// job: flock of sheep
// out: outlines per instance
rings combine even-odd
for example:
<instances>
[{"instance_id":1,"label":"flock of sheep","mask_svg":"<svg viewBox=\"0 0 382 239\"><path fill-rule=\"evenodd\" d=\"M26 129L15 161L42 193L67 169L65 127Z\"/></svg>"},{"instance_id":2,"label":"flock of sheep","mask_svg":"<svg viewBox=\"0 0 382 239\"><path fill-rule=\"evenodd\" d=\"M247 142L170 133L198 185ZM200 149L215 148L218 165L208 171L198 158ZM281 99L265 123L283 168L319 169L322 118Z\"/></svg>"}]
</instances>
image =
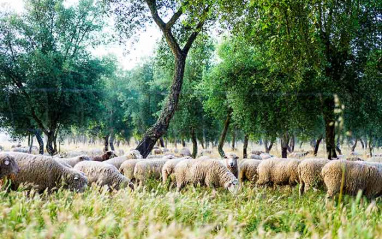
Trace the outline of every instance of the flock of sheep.
<instances>
[{"instance_id":1,"label":"flock of sheep","mask_svg":"<svg viewBox=\"0 0 382 239\"><path fill-rule=\"evenodd\" d=\"M366 161L332 160L317 158L303 158L306 154L302 153L302 159L296 154L296 158L276 158L258 151L253 151L250 158L238 161L238 157L231 152L225 159L214 159L208 156L211 152L207 150L202 152L203 156L193 159L189 150L185 148L172 153L155 147L153 154L144 160L138 151L132 150L123 156L118 157L111 152L107 152L99 156L90 157L84 155L62 158L16 152L10 152L0 153L0 179L9 178L11 189L16 189L21 185L28 189L34 189L39 192L56 190L61 187L78 192L83 192L87 186L93 184L113 190L130 187L133 191L135 187L144 185L148 179L158 180L172 188L176 186L178 192L188 184L205 186L213 188L223 187L233 193L237 192L240 186L246 181L258 186L287 185L291 186L300 185L299 191L301 195L309 189L327 189L327 197L333 197L341 192L351 195L356 195L360 189L365 196L372 198L382 194L382 164L377 156Z\"/></svg>"}]
</instances>

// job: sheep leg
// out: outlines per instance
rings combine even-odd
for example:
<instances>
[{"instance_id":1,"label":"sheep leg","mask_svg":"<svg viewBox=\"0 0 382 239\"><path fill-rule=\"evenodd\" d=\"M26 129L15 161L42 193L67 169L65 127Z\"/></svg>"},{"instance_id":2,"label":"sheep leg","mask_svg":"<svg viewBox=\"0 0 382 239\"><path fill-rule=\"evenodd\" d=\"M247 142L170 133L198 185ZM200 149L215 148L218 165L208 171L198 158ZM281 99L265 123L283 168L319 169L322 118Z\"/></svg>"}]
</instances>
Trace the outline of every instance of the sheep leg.
<instances>
[{"instance_id":1,"label":"sheep leg","mask_svg":"<svg viewBox=\"0 0 382 239\"><path fill-rule=\"evenodd\" d=\"M299 187L299 195L302 196L304 194L305 190L304 188L305 186L304 182L301 181Z\"/></svg>"}]
</instances>

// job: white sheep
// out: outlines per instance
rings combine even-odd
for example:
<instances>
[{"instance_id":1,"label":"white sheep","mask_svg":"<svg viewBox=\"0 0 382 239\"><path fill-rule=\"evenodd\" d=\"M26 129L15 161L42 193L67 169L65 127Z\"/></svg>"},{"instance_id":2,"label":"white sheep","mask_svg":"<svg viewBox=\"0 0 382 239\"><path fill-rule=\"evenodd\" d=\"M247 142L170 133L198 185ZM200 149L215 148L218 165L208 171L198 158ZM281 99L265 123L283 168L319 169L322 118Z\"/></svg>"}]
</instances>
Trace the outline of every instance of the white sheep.
<instances>
[{"instance_id":1,"label":"white sheep","mask_svg":"<svg viewBox=\"0 0 382 239\"><path fill-rule=\"evenodd\" d=\"M324 184L324 183L321 173L323 167L330 161L329 159L321 158L308 158L310 159L305 159L301 161L301 162L298 166L298 172L300 183L299 192L301 196L304 192L306 192L311 188L319 188L325 185Z\"/></svg>"},{"instance_id":2,"label":"white sheep","mask_svg":"<svg viewBox=\"0 0 382 239\"><path fill-rule=\"evenodd\" d=\"M33 188L40 192L46 190L51 191L60 187L67 188L74 191L80 192L84 191L87 185L87 178L79 171L62 165L52 158L40 155L33 155L29 154L12 152L13 153L9 153L15 160L20 170L16 176L12 179L12 188L17 189L21 183L25 185L28 190Z\"/></svg>"},{"instance_id":3,"label":"white sheep","mask_svg":"<svg viewBox=\"0 0 382 239\"><path fill-rule=\"evenodd\" d=\"M121 174L115 166L103 162L91 161L84 161L75 165L74 169L76 169L82 172L86 175L88 179L90 184L94 183L101 187L106 186L110 189L115 189L117 190L129 186L132 190L134 187L130 180Z\"/></svg>"},{"instance_id":4,"label":"white sheep","mask_svg":"<svg viewBox=\"0 0 382 239\"><path fill-rule=\"evenodd\" d=\"M135 166L134 171L134 177L138 184L141 186L148 180L146 179L159 179L161 178L162 168L164 164L169 160L166 159L159 159L155 160L146 160L138 161Z\"/></svg>"},{"instance_id":5,"label":"white sheep","mask_svg":"<svg viewBox=\"0 0 382 239\"><path fill-rule=\"evenodd\" d=\"M83 155L79 156L77 156L70 158L53 158L57 161L62 164L66 166L74 167L77 163L84 161L89 161L91 160L90 157Z\"/></svg>"},{"instance_id":6,"label":"white sheep","mask_svg":"<svg viewBox=\"0 0 382 239\"><path fill-rule=\"evenodd\" d=\"M187 163L190 165L189 170L184 171L186 174L185 181L177 181L182 179L177 177L179 176L176 173L177 187L178 192L188 183L195 185L204 185L211 188L220 187L227 189L232 193L236 193L239 187L239 183L236 177L218 160L195 160Z\"/></svg>"},{"instance_id":7,"label":"white sheep","mask_svg":"<svg viewBox=\"0 0 382 239\"><path fill-rule=\"evenodd\" d=\"M268 153L261 153L260 156L263 160L268 159L274 157Z\"/></svg>"},{"instance_id":8,"label":"white sheep","mask_svg":"<svg viewBox=\"0 0 382 239\"><path fill-rule=\"evenodd\" d=\"M322 170L322 174L325 184L327 188L327 197L333 197L340 193L342 185L343 186L343 194L356 195L361 189L366 197L372 198L378 196L382 193L382 175L380 170L376 167L367 163L363 162L350 161L342 160L334 160L325 165Z\"/></svg>"},{"instance_id":9,"label":"white sheep","mask_svg":"<svg viewBox=\"0 0 382 239\"><path fill-rule=\"evenodd\" d=\"M122 164L126 161L132 159L141 159L136 157L138 156L135 153L131 152L129 154L122 156L109 159L102 162L110 164L114 166L118 169L119 169Z\"/></svg>"},{"instance_id":10,"label":"white sheep","mask_svg":"<svg viewBox=\"0 0 382 239\"><path fill-rule=\"evenodd\" d=\"M263 160L249 159L245 159L239 163L239 172L238 179L240 183L245 182L243 181L248 181L254 184L257 182L258 178L258 174L257 170L259 165L262 161Z\"/></svg>"},{"instance_id":11,"label":"white sheep","mask_svg":"<svg viewBox=\"0 0 382 239\"><path fill-rule=\"evenodd\" d=\"M187 156L192 156L191 151L187 148L183 147L185 148L182 148L179 152L180 156L184 157Z\"/></svg>"},{"instance_id":12,"label":"white sheep","mask_svg":"<svg viewBox=\"0 0 382 239\"><path fill-rule=\"evenodd\" d=\"M175 177L173 173L174 173L174 170L177 164L183 160L187 159L191 159L191 157L187 156L189 157L177 158L168 160L163 166L162 169L162 177L164 185L169 179L170 184L173 180L174 182Z\"/></svg>"},{"instance_id":13,"label":"white sheep","mask_svg":"<svg viewBox=\"0 0 382 239\"><path fill-rule=\"evenodd\" d=\"M301 161L296 159L275 158L271 158L262 161L258 167L258 172L259 178L257 182L258 185L288 185L292 186L297 184L299 182L298 171L298 166Z\"/></svg>"}]
</instances>

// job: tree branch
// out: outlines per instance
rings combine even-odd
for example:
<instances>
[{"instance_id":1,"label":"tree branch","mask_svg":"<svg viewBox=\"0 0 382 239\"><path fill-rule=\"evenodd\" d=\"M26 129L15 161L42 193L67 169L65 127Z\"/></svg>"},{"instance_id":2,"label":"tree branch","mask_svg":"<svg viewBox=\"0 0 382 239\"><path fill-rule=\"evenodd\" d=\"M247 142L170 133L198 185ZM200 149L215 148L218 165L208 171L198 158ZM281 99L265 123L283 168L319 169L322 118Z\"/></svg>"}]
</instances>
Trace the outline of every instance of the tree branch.
<instances>
[{"instance_id":1,"label":"tree branch","mask_svg":"<svg viewBox=\"0 0 382 239\"><path fill-rule=\"evenodd\" d=\"M167 28L165 29L171 29L172 27L183 13L183 6L181 6L175 14L174 12L174 14L168 22L167 22L165 27Z\"/></svg>"}]
</instances>

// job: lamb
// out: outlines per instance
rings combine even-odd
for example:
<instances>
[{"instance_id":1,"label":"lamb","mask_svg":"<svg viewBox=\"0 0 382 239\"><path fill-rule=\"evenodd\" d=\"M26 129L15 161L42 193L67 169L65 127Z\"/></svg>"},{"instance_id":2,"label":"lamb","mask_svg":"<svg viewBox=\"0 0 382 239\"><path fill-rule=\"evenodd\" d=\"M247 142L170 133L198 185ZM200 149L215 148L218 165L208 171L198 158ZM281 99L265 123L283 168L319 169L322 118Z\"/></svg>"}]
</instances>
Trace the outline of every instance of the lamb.
<instances>
[{"instance_id":1,"label":"lamb","mask_svg":"<svg viewBox=\"0 0 382 239\"><path fill-rule=\"evenodd\" d=\"M18 174L12 179L12 188L17 189L22 184L26 184L26 189L35 189L39 192L43 192L44 190L53 191L61 186L72 191L83 192L87 185L87 178L79 171L62 165L52 158L40 155L33 155L29 154L12 152L13 153L9 153L15 160L20 169Z\"/></svg>"},{"instance_id":2,"label":"lamb","mask_svg":"<svg viewBox=\"0 0 382 239\"><path fill-rule=\"evenodd\" d=\"M78 156L70 158L55 158L55 160L62 164L64 164L66 166L74 167L76 164L82 161L89 161L91 160L90 157L83 155L82 156Z\"/></svg>"},{"instance_id":3,"label":"lamb","mask_svg":"<svg viewBox=\"0 0 382 239\"><path fill-rule=\"evenodd\" d=\"M298 166L301 161L296 159L289 159L269 158L271 159L264 160L259 164L258 169L259 178L257 182L258 185L288 185L292 186L296 185L299 181L298 172Z\"/></svg>"},{"instance_id":4,"label":"lamb","mask_svg":"<svg viewBox=\"0 0 382 239\"><path fill-rule=\"evenodd\" d=\"M128 186L132 189L134 189L134 185L130 181L129 179L124 176L119 172L117 168L112 165L103 162L89 161L84 161L76 164L74 168L84 173L88 178L90 184L94 183L101 187L106 186L110 189L120 190L120 188L124 188Z\"/></svg>"},{"instance_id":5,"label":"lamb","mask_svg":"<svg viewBox=\"0 0 382 239\"><path fill-rule=\"evenodd\" d=\"M19 168L14 158L10 155L6 153L0 153L0 180L8 176L13 176L18 173L20 169Z\"/></svg>"},{"instance_id":6,"label":"lamb","mask_svg":"<svg viewBox=\"0 0 382 239\"><path fill-rule=\"evenodd\" d=\"M117 157L117 155L115 155L113 151L109 151L105 152L103 155L99 156L96 156L92 158L93 161L97 161L102 162L107 160L111 158Z\"/></svg>"},{"instance_id":7,"label":"lamb","mask_svg":"<svg viewBox=\"0 0 382 239\"><path fill-rule=\"evenodd\" d=\"M237 161L239 157L235 154L234 153L230 153L225 156L225 166L236 176L234 177L238 177L238 161Z\"/></svg>"},{"instance_id":8,"label":"lamb","mask_svg":"<svg viewBox=\"0 0 382 239\"><path fill-rule=\"evenodd\" d=\"M300 181L299 193L302 195L306 192L311 188L317 188L322 187L324 186L324 182L322 177L321 174L322 169L326 164L330 162L330 160L329 159L321 158L310 158L302 161L301 162L298 166L298 173Z\"/></svg>"},{"instance_id":9,"label":"lamb","mask_svg":"<svg viewBox=\"0 0 382 239\"><path fill-rule=\"evenodd\" d=\"M177 185L177 190L179 191L188 183L204 185L211 188L222 187L229 190L230 192L235 193L237 192L239 185L237 178L218 160L194 160L189 163L189 170L184 171L186 174L185 181L177 181L182 179L176 175Z\"/></svg>"},{"instance_id":10,"label":"lamb","mask_svg":"<svg viewBox=\"0 0 382 239\"><path fill-rule=\"evenodd\" d=\"M165 184L169 178L170 182L174 180L174 170L177 164L182 161L186 159L191 159L191 157L188 157L187 155L187 157L171 159L166 162L163 166L162 170L162 174L163 184Z\"/></svg>"},{"instance_id":11,"label":"lamb","mask_svg":"<svg viewBox=\"0 0 382 239\"><path fill-rule=\"evenodd\" d=\"M322 170L322 174L325 184L327 188L327 197L331 198L340 193L341 187L343 184L343 193L351 195L356 195L360 189L362 190L364 195L369 198L372 198L381 195L382 191L382 175L380 171L374 166L364 162L358 162L342 160L335 160L328 163L324 166ZM344 178L344 183L343 180L343 176Z\"/></svg>"},{"instance_id":12,"label":"lamb","mask_svg":"<svg viewBox=\"0 0 382 239\"><path fill-rule=\"evenodd\" d=\"M182 156L183 157L188 156L192 156L192 155L189 149L184 147L184 148L181 149L179 153L181 157Z\"/></svg>"},{"instance_id":13,"label":"lamb","mask_svg":"<svg viewBox=\"0 0 382 239\"><path fill-rule=\"evenodd\" d=\"M156 160L146 160L138 161L135 166L134 171L134 177L135 179L139 184L141 187L145 182L146 180L150 178L155 179L159 179L161 178L162 168L164 164L169 160L165 159L158 159Z\"/></svg>"},{"instance_id":14,"label":"lamb","mask_svg":"<svg viewBox=\"0 0 382 239\"><path fill-rule=\"evenodd\" d=\"M257 170L259 165L262 161L263 160L246 159L242 161L241 161L239 165L239 170L238 179L240 183L245 182L243 181L248 181L254 184L257 182L258 178L258 174Z\"/></svg>"}]
</instances>

